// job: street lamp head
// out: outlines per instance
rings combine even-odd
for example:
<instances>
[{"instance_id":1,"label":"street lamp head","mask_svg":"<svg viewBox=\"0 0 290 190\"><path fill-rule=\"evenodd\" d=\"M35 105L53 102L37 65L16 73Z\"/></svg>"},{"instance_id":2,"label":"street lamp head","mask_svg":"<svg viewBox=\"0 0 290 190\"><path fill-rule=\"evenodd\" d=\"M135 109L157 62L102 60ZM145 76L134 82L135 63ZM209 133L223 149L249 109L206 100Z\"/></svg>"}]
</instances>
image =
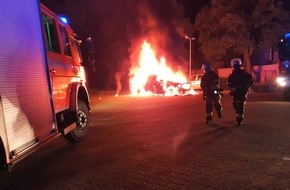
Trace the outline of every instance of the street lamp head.
<instances>
[{"instance_id":1,"label":"street lamp head","mask_svg":"<svg viewBox=\"0 0 290 190\"><path fill-rule=\"evenodd\" d=\"M185 38L191 40L195 40L197 38L193 37L190 37L186 35L185 34Z\"/></svg>"}]
</instances>

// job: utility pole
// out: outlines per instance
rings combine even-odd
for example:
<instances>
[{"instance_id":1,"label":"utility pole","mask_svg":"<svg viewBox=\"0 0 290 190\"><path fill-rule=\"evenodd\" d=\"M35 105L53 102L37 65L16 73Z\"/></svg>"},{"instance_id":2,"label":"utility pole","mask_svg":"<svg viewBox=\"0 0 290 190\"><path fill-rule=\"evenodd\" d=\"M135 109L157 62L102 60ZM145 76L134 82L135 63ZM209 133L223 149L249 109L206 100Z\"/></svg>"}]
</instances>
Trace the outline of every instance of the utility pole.
<instances>
[{"instance_id":1,"label":"utility pole","mask_svg":"<svg viewBox=\"0 0 290 190\"><path fill-rule=\"evenodd\" d=\"M186 35L185 34L185 38L189 40L189 71L188 76L189 74L188 78L190 79L191 75L191 71L192 57L192 40L195 40L197 38L193 37L189 37Z\"/></svg>"}]
</instances>

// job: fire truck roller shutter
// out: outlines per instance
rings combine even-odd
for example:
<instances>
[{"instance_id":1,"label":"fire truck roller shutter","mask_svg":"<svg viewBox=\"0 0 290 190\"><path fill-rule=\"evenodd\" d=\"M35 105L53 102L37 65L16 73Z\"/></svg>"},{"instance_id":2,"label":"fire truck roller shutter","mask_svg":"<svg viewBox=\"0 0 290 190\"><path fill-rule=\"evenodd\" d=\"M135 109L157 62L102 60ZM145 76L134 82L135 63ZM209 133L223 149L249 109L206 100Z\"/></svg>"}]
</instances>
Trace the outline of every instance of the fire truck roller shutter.
<instances>
[{"instance_id":1,"label":"fire truck roller shutter","mask_svg":"<svg viewBox=\"0 0 290 190\"><path fill-rule=\"evenodd\" d=\"M1 43L0 50L0 88L5 124L6 136L8 144L5 148L12 154L11 159L15 159L31 147L55 133L56 129L54 119L53 104L51 98L50 79L48 73L48 69L44 45L41 21L39 2L34 0L25 0L11 1L0 1L0 20L1 32L0 39ZM2 136L4 145L6 143Z\"/></svg>"},{"instance_id":2,"label":"fire truck roller shutter","mask_svg":"<svg viewBox=\"0 0 290 190\"><path fill-rule=\"evenodd\" d=\"M2 101L1 94L0 95L0 169L2 169L6 168L7 164L9 161L9 152L7 148L4 147L8 147L8 140L6 134L5 125L3 109L2 105Z\"/></svg>"}]
</instances>

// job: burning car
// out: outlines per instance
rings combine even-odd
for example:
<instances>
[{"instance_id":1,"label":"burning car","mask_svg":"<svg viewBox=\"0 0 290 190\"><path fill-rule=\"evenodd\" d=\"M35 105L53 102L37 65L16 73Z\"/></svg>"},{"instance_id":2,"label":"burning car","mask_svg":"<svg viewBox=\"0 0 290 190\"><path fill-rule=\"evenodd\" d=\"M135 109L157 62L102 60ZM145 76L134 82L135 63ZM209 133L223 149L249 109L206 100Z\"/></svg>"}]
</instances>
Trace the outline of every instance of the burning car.
<instances>
[{"instance_id":1,"label":"burning car","mask_svg":"<svg viewBox=\"0 0 290 190\"><path fill-rule=\"evenodd\" d=\"M155 75L151 75L147 77L149 78L148 79L145 86L145 91L150 92L152 92L154 94L164 94L165 92L163 88L163 82L157 80L157 76Z\"/></svg>"},{"instance_id":2,"label":"burning car","mask_svg":"<svg viewBox=\"0 0 290 190\"><path fill-rule=\"evenodd\" d=\"M158 57L153 49L150 44L145 40L142 45L141 52L139 58L138 63L134 63L130 71L131 78L130 79L130 83L131 95L143 96L155 94L159 94L167 96L183 95L192 94L196 94L187 80L185 76L179 68L176 72L170 67L169 67L164 56Z\"/></svg>"}]
</instances>

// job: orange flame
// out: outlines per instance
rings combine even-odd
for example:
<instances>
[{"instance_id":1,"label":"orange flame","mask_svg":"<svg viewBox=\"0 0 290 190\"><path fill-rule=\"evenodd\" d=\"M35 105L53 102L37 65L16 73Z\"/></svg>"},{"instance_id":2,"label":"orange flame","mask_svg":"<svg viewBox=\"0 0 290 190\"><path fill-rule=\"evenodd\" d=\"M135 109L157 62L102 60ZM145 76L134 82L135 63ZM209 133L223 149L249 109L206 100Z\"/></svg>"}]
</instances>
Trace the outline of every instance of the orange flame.
<instances>
[{"instance_id":1,"label":"orange flame","mask_svg":"<svg viewBox=\"0 0 290 190\"><path fill-rule=\"evenodd\" d=\"M142 48L139 60L139 65L131 70L132 76L130 80L131 90L131 95L139 95L143 96L146 95L150 95L156 93L156 89L158 86L162 90L164 95L177 95L178 91L176 84L180 84L187 83L187 79L181 71L173 72L171 68L166 64L166 58L162 57L158 60L155 53L148 42L144 41L142 45ZM152 88L146 88L151 81ZM153 77L153 81L149 79Z\"/></svg>"}]
</instances>

